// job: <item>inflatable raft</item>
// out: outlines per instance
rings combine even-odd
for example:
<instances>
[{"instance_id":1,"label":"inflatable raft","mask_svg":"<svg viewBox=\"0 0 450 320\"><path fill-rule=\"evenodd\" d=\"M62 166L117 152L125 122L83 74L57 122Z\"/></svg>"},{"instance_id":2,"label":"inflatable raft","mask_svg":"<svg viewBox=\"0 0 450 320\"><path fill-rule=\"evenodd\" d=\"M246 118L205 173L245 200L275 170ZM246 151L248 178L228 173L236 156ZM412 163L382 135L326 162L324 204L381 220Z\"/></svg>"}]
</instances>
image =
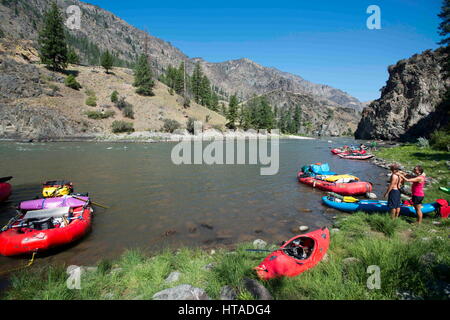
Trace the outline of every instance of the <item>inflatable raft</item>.
<instances>
[{"instance_id":1,"label":"inflatable raft","mask_svg":"<svg viewBox=\"0 0 450 320\"><path fill-rule=\"evenodd\" d=\"M367 151L365 150L350 150L350 151L339 148L335 148L337 149L332 149L331 152L336 155L341 154L347 154L351 153L360 154L362 155L367 153Z\"/></svg>"},{"instance_id":2,"label":"inflatable raft","mask_svg":"<svg viewBox=\"0 0 450 320\"><path fill-rule=\"evenodd\" d=\"M339 157L343 159L358 160L366 160L370 159L374 157L374 155L370 154L358 154L353 152L351 153L346 153L338 154Z\"/></svg>"},{"instance_id":3,"label":"inflatable raft","mask_svg":"<svg viewBox=\"0 0 450 320\"><path fill-rule=\"evenodd\" d=\"M316 177L311 176L300 171L297 176L298 180L302 183L324 191L334 192L338 194L347 196L356 195L362 195L372 191L372 184L368 182L359 181L344 183L340 183L332 182L320 179Z\"/></svg>"},{"instance_id":4,"label":"inflatable raft","mask_svg":"<svg viewBox=\"0 0 450 320\"><path fill-rule=\"evenodd\" d=\"M342 211L347 212L355 212L359 211L368 212L389 212L387 201L379 200L360 200L357 202L344 202L334 197L327 196L322 198L323 203L329 207ZM423 204L422 209L423 214L428 214L433 212L437 209L438 205L437 203L429 203L427 204ZM401 214L410 215L416 215L416 212L413 206L403 204L401 207Z\"/></svg>"},{"instance_id":5,"label":"inflatable raft","mask_svg":"<svg viewBox=\"0 0 450 320\"><path fill-rule=\"evenodd\" d=\"M0 202L7 201L10 196L12 192L12 186L7 182L13 178L14 177L3 177L5 178L0 178Z\"/></svg>"},{"instance_id":6,"label":"inflatable raft","mask_svg":"<svg viewBox=\"0 0 450 320\"><path fill-rule=\"evenodd\" d=\"M10 196L12 192L12 188L10 184L8 183L0 183L0 202L7 201Z\"/></svg>"},{"instance_id":7,"label":"inflatable raft","mask_svg":"<svg viewBox=\"0 0 450 320\"><path fill-rule=\"evenodd\" d=\"M4 256L14 256L44 251L67 244L71 243L83 237L89 230L91 226L91 217L93 210L88 206L75 208L63 207L51 209L28 211L4 228L5 230L0 233L0 254Z\"/></svg>"},{"instance_id":8,"label":"inflatable raft","mask_svg":"<svg viewBox=\"0 0 450 320\"><path fill-rule=\"evenodd\" d=\"M289 240L279 249L275 251L265 258L259 266L255 268L258 276L261 280L268 280L285 276L288 277L294 277L312 268L322 260L328 249L330 241L328 228L323 228L304 235L297 236Z\"/></svg>"}]
</instances>

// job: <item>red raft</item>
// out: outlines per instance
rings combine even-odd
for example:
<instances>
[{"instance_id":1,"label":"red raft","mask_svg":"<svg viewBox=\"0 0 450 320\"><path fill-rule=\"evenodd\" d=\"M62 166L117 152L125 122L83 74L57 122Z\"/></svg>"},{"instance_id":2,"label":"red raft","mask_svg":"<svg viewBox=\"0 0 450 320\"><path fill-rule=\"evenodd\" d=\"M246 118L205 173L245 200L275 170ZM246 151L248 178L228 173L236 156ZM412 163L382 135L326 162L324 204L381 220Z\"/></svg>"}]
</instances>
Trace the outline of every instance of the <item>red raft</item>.
<instances>
[{"instance_id":1,"label":"red raft","mask_svg":"<svg viewBox=\"0 0 450 320\"><path fill-rule=\"evenodd\" d=\"M325 227L323 228L304 235L296 236L288 241L279 249L268 256L259 266L255 268L258 276L261 280L268 280L285 276L290 277L295 277L307 270L312 268L320 262L328 250L330 241L329 236L329 230Z\"/></svg>"},{"instance_id":2,"label":"red raft","mask_svg":"<svg viewBox=\"0 0 450 320\"><path fill-rule=\"evenodd\" d=\"M342 195L346 196L359 195L363 195L367 193L372 192L372 184L368 182L358 181L354 182L342 183L338 183L330 182L318 179L305 174L300 171L297 176L299 181L304 184L312 186L313 188L317 188L324 191L333 192Z\"/></svg>"},{"instance_id":3,"label":"red raft","mask_svg":"<svg viewBox=\"0 0 450 320\"><path fill-rule=\"evenodd\" d=\"M374 157L374 155L370 154L359 154L352 152L354 153L348 153L338 154L339 157L344 159L357 160L366 160L370 159Z\"/></svg>"},{"instance_id":4,"label":"red raft","mask_svg":"<svg viewBox=\"0 0 450 320\"><path fill-rule=\"evenodd\" d=\"M0 202L7 201L10 196L12 192L12 188L10 184L6 182L12 179L12 177L6 177L4 178L0 178Z\"/></svg>"},{"instance_id":5,"label":"red raft","mask_svg":"<svg viewBox=\"0 0 450 320\"><path fill-rule=\"evenodd\" d=\"M336 149L332 149L331 152L336 155L341 154L346 154L353 153L360 154L362 155L367 153L367 151L365 150L353 150L347 151L343 149L337 148Z\"/></svg>"},{"instance_id":6,"label":"red raft","mask_svg":"<svg viewBox=\"0 0 450 320\"><path fill-rule=\"evenodd\" d=\"M67 244L71 243L81 238L90 230L91 224L91 218L93 210L88 206L71 209L67 207L41 210L29 211L21 216L14 222L4 229L7 229L0 233L0 254L4 256L14 256L44 251Z\"/></svg>"}]
</instances>

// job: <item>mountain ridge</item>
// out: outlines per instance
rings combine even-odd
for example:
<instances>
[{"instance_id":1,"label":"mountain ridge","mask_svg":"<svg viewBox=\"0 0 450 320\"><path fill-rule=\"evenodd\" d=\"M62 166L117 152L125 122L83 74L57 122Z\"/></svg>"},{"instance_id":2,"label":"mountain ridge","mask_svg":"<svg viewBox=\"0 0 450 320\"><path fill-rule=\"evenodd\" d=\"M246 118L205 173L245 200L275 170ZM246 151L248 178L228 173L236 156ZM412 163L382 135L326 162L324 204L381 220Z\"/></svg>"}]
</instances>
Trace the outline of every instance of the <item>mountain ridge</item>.
<instances>
[{"instance_id":1,"label":"mountain ridge","mask_svg":"<svg viewBox=\"0 0 450 320\"><path fill-rule=\"evenodd\" d=\"M265 67L245 57L235 60L229 60L222 62L208 62L201 58L190 58L180 50L167 41L163 40L128 23L115 14L95 5L76 0L58 0L57 3L60 8L66 8L70 5L77 5L81 8L82 14L81 30L68 32L79 41L83 40L83 44L87 41L100 50L111 50L121 59L125 61L134 61L135 57L145 51L145 43L147 38L147 51L155 69L159 75L170 65L175 66L185 60L188 72L192 71L195 63L199 61L213 84L222 89L229 95L236 93L243 99L279 88L300 93L307 93L317 96L328 105L332 105L348 107L361 111L364 106L360 101L342 90L323 84L316 84L308 81L299 76L271 67ZM8 36L36 40L39 26L39 17L48 7L51 0L19 0L12 2L8 0L1 0L0 5L0 18L10 22L2 31ZM225 71L229 69L238 70L241 74L234 78ZM252 78L258 80L253 82Z\"/></svg>"}]
</instances>

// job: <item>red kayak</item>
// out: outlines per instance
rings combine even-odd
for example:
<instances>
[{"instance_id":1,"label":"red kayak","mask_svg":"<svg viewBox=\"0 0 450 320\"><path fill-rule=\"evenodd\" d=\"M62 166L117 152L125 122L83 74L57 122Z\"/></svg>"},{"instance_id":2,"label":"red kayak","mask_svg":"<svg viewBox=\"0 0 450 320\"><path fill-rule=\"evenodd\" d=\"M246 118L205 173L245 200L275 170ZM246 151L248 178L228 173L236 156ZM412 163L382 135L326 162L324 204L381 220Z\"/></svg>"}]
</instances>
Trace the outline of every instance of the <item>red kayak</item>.
<instances>
[{"instance_id":1,"label":"red kayak","mask_svg":"<svg viewBox=\"0 0 450 320\"><path fill-rule=\"evenodd\" d=\"M13 178L11 177L7 177L3 178L0 178L0 202L7 201L10 196L12 192L12 188L10 184L8 183L7 182Z\"/></svg>"},{"instance_id":2,"label":"red kayak","mask_svg":"<svg viewBox=\"0 0 450 320\"><path fill-rule=\"evenodd\" d=\"M374 155L370 154L358 154L353 152L351 153L338 154L339 157L344 159L357 160L366 160L370 159L374 157Z\"/></svg>"},{"instance_id":3,"label":"red kayak","mask_svg":"<svg viewBox=\"0 0 450 320\"><path fill-rule=\"evenodd\" d=\"M93 210L88 206L71 209L70 207L29 211L21 216L16 221L11 223L4 231L0 233L0 254L4 256L14 256L43 251L70 243L74 242L82 237L90 230L91 224L91 218Z\"/></svg>"},{"instance_id":4,"label":"red kayak","mask_svg":"<svg viewBox=\"0 0 450 320\"><path fill-rule=\"evenodd\" d=\"M297 236L289 240L279 249L270 254L259 266L255 268L258 276L261 280L268 280L285 276L288 277L295 277L318 264L322 259L328 250L330 241L328 228L324 228L304 235Z\"/></svg>"},{"instance_id":5,"label":"red kayak","mask_svg":"<svg viewBox=\"0 0 450 320\"><path fill-rule=\"evenodd\" d=\"M304 184L312 186L313 188L317 188L324 191L334 192L335 193L346 196L359 195L363 195L367 193L372 192L372 184L368 182L358 181L354 182L342 183L329 182L312 177L300 171L297 176L299 181Z\"/></svg>"},{"instance_id":6,"label":"red kayak","mask_svg":"<svg viewBox=\"0 0 450 320\"><path fill-rule=\"evenodd\" d=\"M355 150L345 151L344 149L336 148L337 149L332 149L331 152L336 155L341 154L349 154L351 153L360 154L362 155L367 153L367 151L365 150Z\"/></svg>"}]
</instances>

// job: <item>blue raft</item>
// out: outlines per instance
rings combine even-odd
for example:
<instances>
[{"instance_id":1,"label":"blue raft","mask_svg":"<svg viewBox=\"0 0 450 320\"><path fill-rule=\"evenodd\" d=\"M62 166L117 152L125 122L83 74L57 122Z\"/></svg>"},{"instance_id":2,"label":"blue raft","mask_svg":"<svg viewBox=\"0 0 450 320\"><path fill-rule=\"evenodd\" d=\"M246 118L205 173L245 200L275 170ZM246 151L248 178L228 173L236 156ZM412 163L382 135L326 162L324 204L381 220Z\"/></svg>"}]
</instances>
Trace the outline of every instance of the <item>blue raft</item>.
<instances>
[{"instance_id":1,"label":"blue raft","mask_svg":"<svg viewBox=\"0 0 450 320\"><path fill-rule=\"evenodd\" d=\"M361 200L357 202L339 202L333 197L327 196L322 198L323 203L328 206L335 209L346 212L355 212L359 211L368 212L388 212L390 211L387 205L387 201L379 200ZM439 205L436 203L426 203L428 204L423 204L422 209L423 214L428 214L434 212ZM401 214L415 216L416 212L413 206L406 205L402 205L400 210Z\"/></svg>"}]
</instances>

